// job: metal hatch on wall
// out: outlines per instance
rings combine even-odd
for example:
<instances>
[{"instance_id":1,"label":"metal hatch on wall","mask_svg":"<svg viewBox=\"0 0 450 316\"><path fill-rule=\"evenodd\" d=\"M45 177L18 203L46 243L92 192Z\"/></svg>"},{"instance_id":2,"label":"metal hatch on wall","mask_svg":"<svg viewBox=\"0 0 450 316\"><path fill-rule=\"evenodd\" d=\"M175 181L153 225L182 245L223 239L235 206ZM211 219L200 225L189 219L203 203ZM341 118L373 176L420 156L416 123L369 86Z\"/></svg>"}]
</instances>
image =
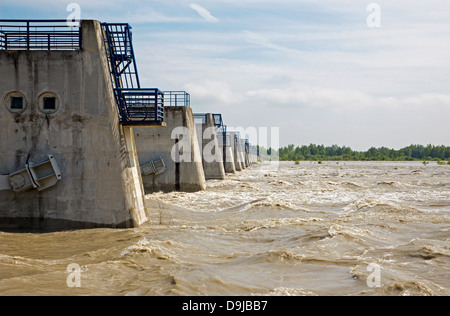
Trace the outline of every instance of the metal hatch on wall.
<instances>
[{"instance_id":1,"label":"metal hatch on wall","mask_svg":"<svg viewBox=\"0 0 450 316\"><path fill-rule=\"evenodd\" d=\"M53 155L48 155L48 160L39 163L35 163L31 162L26 164L24 169L14 172L9 175L9 181L12 188L15 192L21 192L26 191L30 189L36 189L40 191L47 189L55 185L61 178L61 172L55 159Z\"/></svg>"},{"instance_id":2,"label":"metal hatch on wall","mask_svg":"<svg viewBox=\"0 0 450 316\"><path fill-rule=\"evenodd\" d=\"M164 163L163 159L158 159L160 160L153 161L146 165L142 166L141 167L141 173L144 175L149 175L151 174L158 175L162 173L166 170L166 167Z\"/></svg>"}]
</instances>

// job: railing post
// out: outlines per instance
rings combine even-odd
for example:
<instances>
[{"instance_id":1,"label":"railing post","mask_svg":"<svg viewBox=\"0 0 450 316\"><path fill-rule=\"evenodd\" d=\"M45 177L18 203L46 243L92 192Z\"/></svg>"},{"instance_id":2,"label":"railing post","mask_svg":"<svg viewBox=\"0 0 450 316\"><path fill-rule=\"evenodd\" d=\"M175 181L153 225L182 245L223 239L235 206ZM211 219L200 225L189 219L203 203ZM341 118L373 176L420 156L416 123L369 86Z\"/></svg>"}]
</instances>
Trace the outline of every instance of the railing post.
<instances>
[{"instance_id":1,"label":"railing post","mask_svg":"<svg viewBox=\"0 0 450 316\"><path fill-rule=\"evenodd\" d=\"M5 34L5 50L8 50L8 36L9 35Z\"/></svg>"},{"instance_id":2,"label":"railing post","mask_svg":"<svg viewBox=\"0 0 450 316\"><path fill-rule=\"evenodd\" d=\"M165 120L164 119L164 103L165 95L162 91L161 93L161 102L160 106L162 114L161 121ZM157 117L158 121L160 119L159 114L159 110L158 113L158 119Z\"/></svg>"},{"instance_id":3,"label":"railing post","mask_svg":"<svg viewBox=\"0 0 450 316\"><path fill-rule=\"evenodd\" d=\"M80 20L78 29L79 37L78 35L79 48L81 51L82 47L82 25Z\"/></svg>"},{"instance_id":4,"label":"railing post","mask_svg":"<svg viewBox=\"0 0 450 316\"><path fill-rule=\"evenodd\" d=\"M48 50L50 51L51 50L50 41L50 34L48 34Z\"/></svg>"},{"instance_id":5,"label":"railing post","mask_svg":"<svg viewBox=\"0 0 450 316\"><path fill-rule=\"evenodd\" d=\"M31 49L30 48L30 22L28 21L26 22L27 26L27 50Z\"/></svg>"}]
</instances>

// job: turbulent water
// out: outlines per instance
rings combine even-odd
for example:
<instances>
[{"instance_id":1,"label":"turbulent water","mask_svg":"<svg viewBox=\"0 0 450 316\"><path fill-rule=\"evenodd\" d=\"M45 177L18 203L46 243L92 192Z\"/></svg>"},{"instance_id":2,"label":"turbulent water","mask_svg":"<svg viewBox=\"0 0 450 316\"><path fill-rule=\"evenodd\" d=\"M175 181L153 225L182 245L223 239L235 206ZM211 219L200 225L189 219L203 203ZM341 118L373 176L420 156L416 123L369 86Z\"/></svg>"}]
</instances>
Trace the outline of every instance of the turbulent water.
<instances>
[{"instance_id":1,"label":"turbulent water","mask_svg":"<svg viewBox=\"0 0 450 316\"><path fill-rule=\"evenodd\" d=\"M282 162L277 170L267 163L255 165L222 181L209 181L207 191L195 193L157 193L146 196L152 219L150 223L139 228L126 230L100 229L37 234L0 232L0 295L450 295L450 166L426 165L417 162L397 163L362 162L318 163L303 162L297 165L291 162ZM78 287L68 287L69 281L76 280L67 268L72 263L80 266Z\"/></svg>"}]
</instances>

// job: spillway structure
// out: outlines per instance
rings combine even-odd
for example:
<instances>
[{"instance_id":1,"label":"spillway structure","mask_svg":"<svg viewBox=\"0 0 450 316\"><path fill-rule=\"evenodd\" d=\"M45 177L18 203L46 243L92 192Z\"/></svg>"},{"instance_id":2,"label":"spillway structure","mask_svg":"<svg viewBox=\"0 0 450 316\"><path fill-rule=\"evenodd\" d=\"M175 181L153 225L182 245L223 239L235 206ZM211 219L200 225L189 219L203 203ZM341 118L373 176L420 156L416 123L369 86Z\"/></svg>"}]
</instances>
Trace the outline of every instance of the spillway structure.
<instances>
[{"instance_id":1,"label":"spillway structure","mask_svg":"<svg viewBox=\"0 0 450 316\"><path fill-rule=\"evenodd\" d=\"M125 228L138 226L146 222L149 218L134 135L134 128L164 128L164 93L156 88L149 89L141 88L133 49L131 27L127 24L102 23L92 20L77 21L76 25L69 25L66 20L0 20L0 216L0 228L63 229L105 227Z\"/></svg>"},{"instance_id":2,"label":"spillway structure","mask_svg":"<svg viewBox=\"0 0 450 316\"><path fill-rule=\"evenodd\" d=\"M0 20L0 229L26 229L57 230L104 227L119 228L139 227L150 219L144 196L149 193L178 191L193 192L206 189L207 180L220 180L249 166L258 160L256 149L237 132L228 131L220 113L194 114L190 104L190 94L185 91L164 91L157 88L141 88L133 46L131 25L124 23L103 23L93 20L70 22L63 20Z\"/></svg>"}]
</instances>

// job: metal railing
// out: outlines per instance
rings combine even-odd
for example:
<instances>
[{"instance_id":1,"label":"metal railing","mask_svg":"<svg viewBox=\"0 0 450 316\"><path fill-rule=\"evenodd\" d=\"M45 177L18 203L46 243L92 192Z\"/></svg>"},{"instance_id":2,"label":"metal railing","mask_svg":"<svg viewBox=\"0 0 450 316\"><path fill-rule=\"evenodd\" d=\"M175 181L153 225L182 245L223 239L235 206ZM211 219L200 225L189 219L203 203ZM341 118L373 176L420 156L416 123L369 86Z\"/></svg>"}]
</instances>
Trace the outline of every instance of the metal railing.
<instances>
[{"instance_id":1,"label":"metal railing","mask_svg":"<svg viewBox=\"0 0 450 316\"><path fill-rule=\"evenodd\" d=\"M73 26L68 24L67 20L0 20L0 50L81 50L82 46L81 25L81 21L76 21L77 26Z\"/></svg>"},{"instance_id":2,"label":"metal railing","mask_svg":"<svg viewBox=\"0 0 450 316\"><path fill-rule=\"evenodd\" d=\"M195 124L206 124L207 118L207 114L199 113L194 113L193 115Z\"/></svg>"},{"instance_id":3,"label":"metal railing","mask_svg":"<svg viewBox=\"0 0 450 316\"><path fill-rule=\"evenodd\" d=\"M0 48L1 50L6 49L7 45L5 34L6 33L4 33L0 31Z\"/></svg>"},{"instance_id":4,"label":"metal railing","mask_svg":"<svg viewBox=\"0 0 450 316\"><path fill-rule=\"evenodd\" d=\"M164 91L165 98L164 103L165 106L185 106L190 107L190 94L184 91Z\"/></svg>"},{"instance_id":5,"label":"metal railing","mask_svg":"<svg viewBox=\"0 0 450 316\"><path fill-rule=\"evenodd\" d=\"M222 116L221 114L212 114L213 116L214 124L218 129L222 127L223 127L223 123Z\"/></svg>"},{"instance_id":6,"label":"metal railing","mask_svg":"<svg viewBox=\"0 0 450 316\"><path fill-rule=\"evenodd\" d=\"M164 94L158 89L114 89L116 100L118 105L119 117L121 123L124 124L149 123L160 123L164 121Z\"/></svg>"}]
</instances>

